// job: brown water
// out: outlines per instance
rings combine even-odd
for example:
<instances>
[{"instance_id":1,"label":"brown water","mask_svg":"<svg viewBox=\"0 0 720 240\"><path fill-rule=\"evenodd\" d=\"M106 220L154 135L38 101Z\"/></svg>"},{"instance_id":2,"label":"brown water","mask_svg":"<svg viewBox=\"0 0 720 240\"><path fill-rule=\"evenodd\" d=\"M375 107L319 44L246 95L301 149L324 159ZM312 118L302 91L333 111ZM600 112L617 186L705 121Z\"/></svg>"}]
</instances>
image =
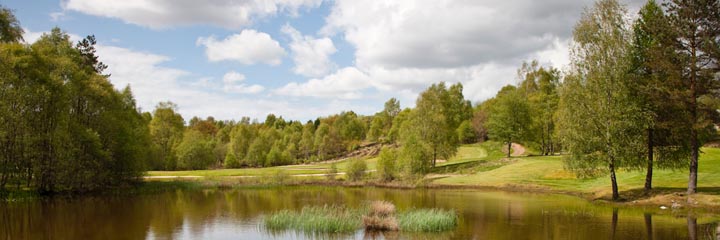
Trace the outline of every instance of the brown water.
<instances>
[{"instance_id":1,"label":"brown water","mask_svg":"<svg viewBox=\"0 0 720 240\"><path fill-rule=\"evenodd\" d=\"M53 199L34 201L0 203L0 239L313 239L318 238L361 239L365 238L416 239L720 239L718 223L690 218L676 218L667 214L647 213L641 209L620 209L592 204L582 199L563 195L518 193L472 190L406 190L366 188L315 187L279 187L273 188L222 190L174 190L161 193L122 197L84 197L72 199ZM368 233L361 229L352 234L324 234L314 235L293 231L270 232L262 226L262 216L283 209L298 209L308 205L340 204L358 206L370 200L388 200L397 205L400 211L411 208L439 208L456 210L460 217L459 224L455 230L441 233L423 234L395 233L378 234Z\"/></svg>"}]
</instances>

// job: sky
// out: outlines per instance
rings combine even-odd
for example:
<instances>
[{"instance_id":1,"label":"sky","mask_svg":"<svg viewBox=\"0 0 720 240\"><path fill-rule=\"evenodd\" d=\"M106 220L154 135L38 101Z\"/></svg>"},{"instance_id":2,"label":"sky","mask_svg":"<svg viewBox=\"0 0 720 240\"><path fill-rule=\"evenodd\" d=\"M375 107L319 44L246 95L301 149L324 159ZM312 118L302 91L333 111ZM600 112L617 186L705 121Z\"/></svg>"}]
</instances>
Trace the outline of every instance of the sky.
<instances>
[{"instance_id":1,"label":"sky","mask_svg":"<svg viewBox=\"0 0 720 240\"><path fill-rule=\"evenodd\" d=\"M397 98L403 107L413 107L418 94L435 82L463 83L465 98L476 103L492 97L503 86L519 82L516 72L524 61L538 60L541 65L565 69L569 61L572 29L585 8L594 4L588 0L396 0L380 1L334 0L206 0L1 0L0 4L13 10L25 31L24 40L30 44L54 27L59 27L75 41L92 34L97 38L99 59L109 66L110 81L119 89L130 86L140 107L145 111L152 111L159 101L172 101L186 120L196 116L226 120L239 119L244 116L261 120L270 113L289 119L303 121L346 111L369 115L381 110L384 102L393 97ZM642 1L626 3L630 12L636 12Z\"/></svg>"}]
</instances>

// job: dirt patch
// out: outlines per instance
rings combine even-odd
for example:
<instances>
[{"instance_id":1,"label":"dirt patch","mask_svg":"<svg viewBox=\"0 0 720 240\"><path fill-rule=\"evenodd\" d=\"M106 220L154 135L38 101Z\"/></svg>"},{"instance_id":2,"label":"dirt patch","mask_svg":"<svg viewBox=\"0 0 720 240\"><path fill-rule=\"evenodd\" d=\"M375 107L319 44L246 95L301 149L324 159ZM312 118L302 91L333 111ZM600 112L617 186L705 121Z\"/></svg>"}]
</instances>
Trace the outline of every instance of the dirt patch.
<instances>
[{"instance_id":1,"label":"dirt patch","mask_svg":"<svg viewBox=\"0 0 720 240\"><path fill-rule=\"evenodd\" d=\"M511 145L512 151L511 156L524 156L526 151L525 147L521 145L516 143L512 143Z\"/></svg>"}]
</instances>

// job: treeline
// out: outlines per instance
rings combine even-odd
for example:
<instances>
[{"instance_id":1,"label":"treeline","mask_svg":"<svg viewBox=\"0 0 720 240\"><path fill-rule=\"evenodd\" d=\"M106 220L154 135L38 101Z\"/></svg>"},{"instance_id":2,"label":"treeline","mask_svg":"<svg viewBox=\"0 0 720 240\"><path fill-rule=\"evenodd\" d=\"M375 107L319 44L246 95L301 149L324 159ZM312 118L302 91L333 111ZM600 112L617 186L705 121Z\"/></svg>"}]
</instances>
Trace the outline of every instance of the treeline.
<instances>
[{"instance_id":1,"label":"treeline","mask_svg":"<svg viewBox=\"0 0 720 240\"><path fill-rule=\"evenodd\" d=\"M87 191L109 186L115 186L137 179L142 173L149 151L147 147L150 142L147 120L139 113L129 87L117 92L102 72L107 66L98 61L94 48L95 40L93 36L89 36L75 45L70 42L68 35L56 28L31 45L22 43L22 30L10 11L0 8L1 39L0 48L0 190L9 186L34 188L41 192L72 191Z\"/></svg>"},{"instance_id":2,"label":"treeline","mask_svg":"<svg viewBox=\"0 0 720 240\"><path fill-rule=\"evenodd\" d=\"M386 102L383 110L371 116L362 116L350 111L305 122L289 121L270 113L263 122L244 117L239 121L218 121L211 117L204 119L193 117L186 125L175 104L168 102L159 103L150 118L148 127L150 132L152 159L148 165L149 169L162 170L257 167L264 167L322 161L341 156L368 144L400 145L402 149L413 147L406 152L413 155L413 163L407 163L408 171L412 173L425 173L437 158L445 159L453 155L461 142L476 142L476 135L470 122L472 111L471 105L462 94L462 85L458 84L447 87L443 82L432 86L419 97L416 108L401 110L400 104L394 97Z\"/></svg>"},{"instance_id":3,"label":"treeline","mask_svg":"<svg viewBox=\"0 0 720 240\"><path fill-rule=\"evenodd\" d=\"M322 161L358 148L366 137L369 128L386 126L373 126L371 117L359 116L353 112L343 112L339 114L302 123L298 121L289 121L270 113L262 123L244 116L240 121L217 121L210 117L203 120L194 116L185 127L183 117L177 113L177 106L168 102L158 104L149 125L153 147L154 158L149 169L162 170L254 167L263 167ZM388 107L399 108L398 102L393 99Z\"/></svg>"},{"instance_id":4,"label":"treeline","mask_svg":"<svg viewBox=\"0 0 720 240\"><path fill-rule=\"evenodd\" d=\"M537 147L544 154L552 154L560 150L568 154L565 158L566 167L581 176L609 175L614 199L619 199L616 171L620 168L646 171L645 191L652 189L653 168L678 169L686 167L689 171L688 193L696 193L698 161L701 146L716 136L720 105L720 3L716 1L668 1L661 5L649 0L633 20L622 5L614 0L601 0L583 13L573 32L570 66L561 79L559 70L538 67L536 63L524 64L518 72L522 82L517 86L506 86L495 97L477 106L476 119L492 138L509 143L513 141L523 142Z\"/></svg>"}]
</instances>

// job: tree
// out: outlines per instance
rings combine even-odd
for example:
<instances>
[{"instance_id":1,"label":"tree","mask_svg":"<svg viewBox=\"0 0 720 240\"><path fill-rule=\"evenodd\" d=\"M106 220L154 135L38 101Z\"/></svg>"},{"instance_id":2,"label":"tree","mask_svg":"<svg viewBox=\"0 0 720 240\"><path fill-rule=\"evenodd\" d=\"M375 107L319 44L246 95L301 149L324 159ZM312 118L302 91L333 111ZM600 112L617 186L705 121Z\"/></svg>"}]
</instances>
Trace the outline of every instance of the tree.
<instances>
[{"instance_id":1,"label":"tree","mask_svg":"<svg viewBox=\"0 0 720 240\"><path fill-rule=\"evenodd\" d=\"M673 0L665 3L668 14L669 26L675 37L671 42L672 49L679 55L678 67L680 67L682 83L679 89L677 98L684 102L687 115L686 125L690 126L689 133L690 148L689 177L687 193L691 194L697 192L697 180L699 149L714 131L712 123L717 123L718 113L712 104L707 104L707 99L715 98L718 87L718 73L720 62L720 0Z\"/></svg>"},{"instance_id":2,"label":"tree","mask_svg":"<svg viewBox=\"0 0 720 240\"><path fill-rule=\"evenodd\" d=\"M397 150L387 147L383 147L380 152L379 155L376 168L380 180L385 181L390 181L396 178L397 170L396 162L398 157Z\"/></svg>"},{"instance_id":3,"label":"tree","mask_svg":"<svg viewBox=\"0 0 720 240\"><path fill-rule=\"evenodd\" d=\"M594 7L585 11L576 26L573 33L575 45L572 49L572 62L570 74L566 77L560 93L560 117L562 142L569 155L565 160L566 166L580 175L595 174L599 166L605 165L610 174L613 201L619 199L616 172L617 167L638 165L642 162L645 151L643 141L646 118L642 113L640 106L632 97L631 81L628 75L629 69L629 46L630 33L626 17L626 10L615 0L602 0L595 3Z\"/></svg>"},{"instance_id":4,"label":"tree","mask_svg":"<svg viewBox=\"0 0 720 240\"><path fill-rule=\"evenodd\" d=\"M522 81L519 86L520 95L526 99L530 110L531 122L527 130L526 140L530 143L537 145L543 155L549 155L554 153L557 144L555 132L555 114L557 111L558 100L557 89L559 85L560 73L557 69L541 67L535 60L529 63L523 63L522 67L518 70L519 77Z\"/></svg>"},{"instance_id":5,"label":"tree","mask_svg":"<svg viewBox=\"0 0 720 240\"><path fill-rule=\"evenodd\" d=\"M477 136L475 130L472 125L470 121L471 120L467 120L462 122L456 131L457 136L460 143L467 144L477 142L478 137Z\"/></svg>"},{"instance_id":6,"label":"tree","mask_svg":"<svg viewBox=\"0 0 720 240\"><path fill-rule=\"evenodd\" d=\"M183 135L182 141L178 145L176 151L178 161L176 166L181 169L187 169L191 170L204 169L208 168L214 161L213 152L213 147L211 139L203 133L189 128Z\"/></svg>"},{"instance_id":7,"label":"tree","mask_svg":"<svg viewBox=\"0 0 720 240\"><path fill-rule=\"evenodd\" d=\"M24 32L19 22L14 15L10 9L5 8L0 4L0 43L10 43L12 42L17 43L23 41L23 36Z\"/></svg>"},{"instance_id":8,"label":"tree","mask_svg":"<svg viewBox=\"0 0 720 240\"><path fill-rule=\"evenodd\" d=\"M431 166L435 166L436 160L440 157L447 159L455 154L459 145L458 137L456 131L460 124L464 121L469 119L471 115L471 110L470 103L463 98L462 91L462 85L458 83L452 86L448 89L443 81L438 84L434 84L425 91L421 93L416 102L416 108L410 112L408 120L402 124L400 131L401 144L404 144L409 138L413 138L418 141L422 141L426 145L430 147L432 154L430 159L422 159L429 161Z\"/></svg>"},{"instance_id":9,"label":"tree","mask_svg":"<svg viewBox=\"0 0 720 240\"><path fill-rule=\"evenodd\" d=\"M513 141L517 141L522 139L526 136L531 123L530 112L527 100L521 95L515 87L511 86L505 86L498 95L495 102L490 110L487 125L490 137L507 143L507 157L510 157L511 151L511 145Z\"/></svg>"},{"instance_id":10,"label":"tree","mask_svg":"<svg viewBox=\"0 0 720 240\"><path fill-rule=\"evenodd\" d=\"M351 181L357 181L361 180L364 176L367 169L367 165L365 161L361 159L357 158L353 158L353 159L348 160L348 166L346 172L347 177Z\"/></svg>"},{"instance_id":11,"label":"tree","mask_svg":"<svg viewBox=\"0 0 720 240\"><path fill-rule=\"evenodd\" d=\"M646 141L647 157L646 176L644 188L646 192L651 190L652 185L654 162L658 161L659 167L676 169L686 166L690 153L690 149L688 141L689 125L682 120L687 119L682 101L675 100L681 93L677 91L682 88L681 71L678 67L679 57L675 52L672 42L676 39L675 35L668 26L668 19L660 6L652 0L647 2L639 12L639 17L633 26L633 34L631 53L631 72L635 83L636 95L635 99L640 102L643 109L651 118L648 119Z\"/></svg>"},{"instance_id":12,"label":"tree","mask_svg":"<svg viewBox=\"0 0 720 240\"><path fill-rule=\"evenodd\" d=\"M182 140L182 136L184 129L184 121L182 117L177 111L177 105L171 102L160 102L156 107L153 113L153 117L149 126L153 142L156 148L156 159L162 161L152 163L151 165L153 169L159 169L172 170L176 168L177 164L176 159L176 155L174 152L174 147Z\"/></svg>"}]
</instances>

